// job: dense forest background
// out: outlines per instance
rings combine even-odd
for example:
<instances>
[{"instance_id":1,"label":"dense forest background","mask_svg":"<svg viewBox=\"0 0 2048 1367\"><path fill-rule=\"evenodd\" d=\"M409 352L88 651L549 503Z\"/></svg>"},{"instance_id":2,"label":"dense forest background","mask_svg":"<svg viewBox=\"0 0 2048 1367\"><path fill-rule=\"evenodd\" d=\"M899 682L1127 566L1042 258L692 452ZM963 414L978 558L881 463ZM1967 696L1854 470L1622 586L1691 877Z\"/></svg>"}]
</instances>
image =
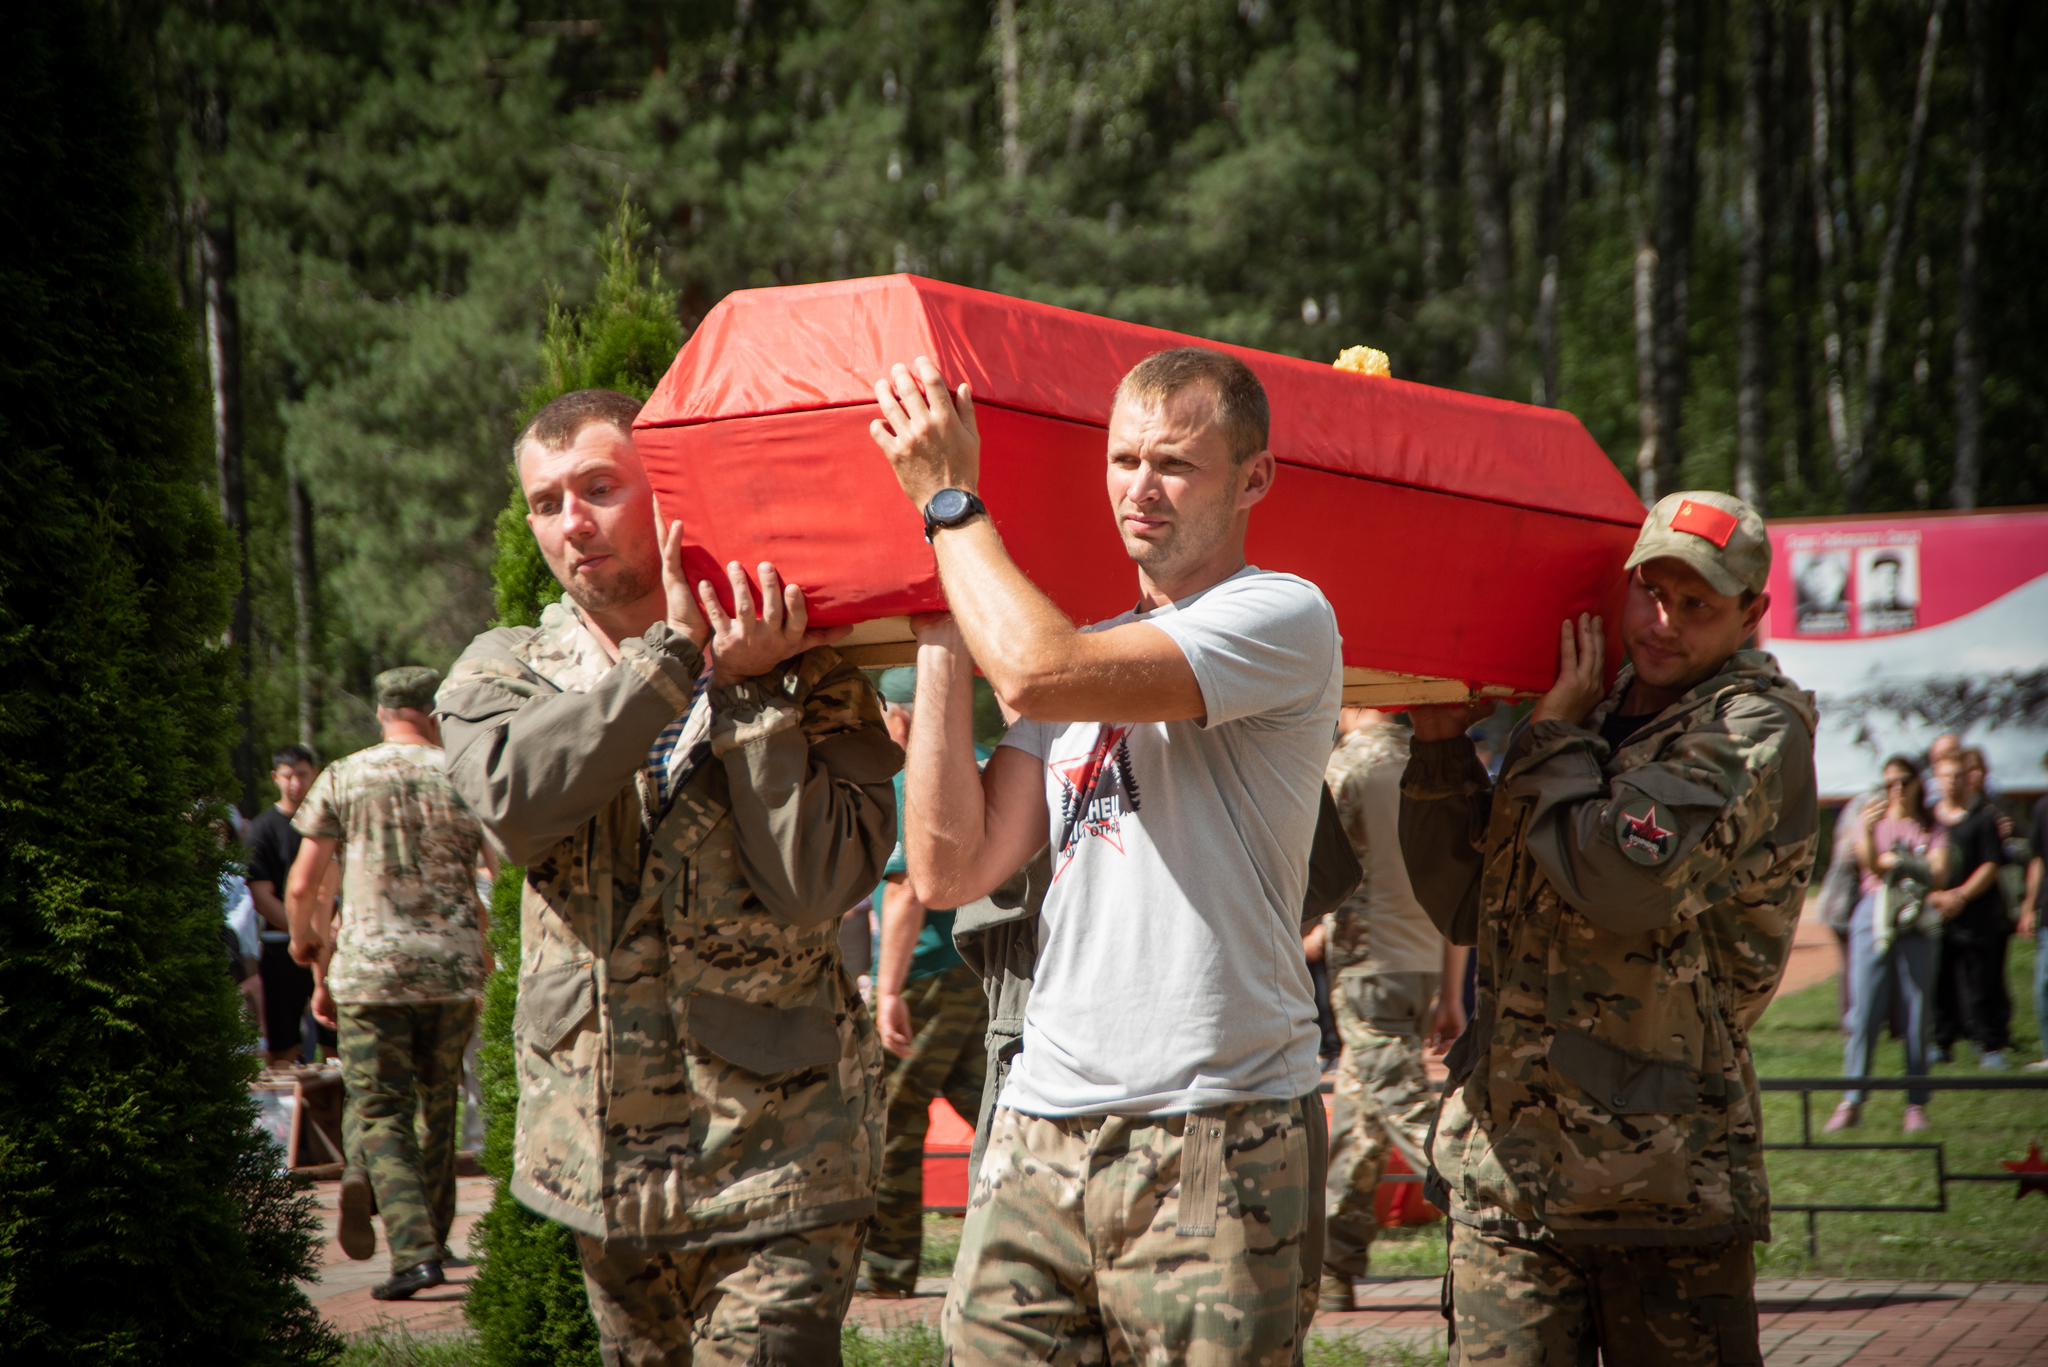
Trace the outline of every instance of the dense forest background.
<instances>
[{"instance_id":1,"label":"dense forest background","mask_svg":"<svg viewBox=\"0 0 2048 1367\"><path fill-rule=\"evenodd\" d=\"M250 646L244 800L272 744L304 738L332 757L370 738L369 677L398 662L445 664L491 616L492 537L520 395L537 381L549 304L586 305L598 282L600 231L627 202L650 223L641 248L674 293L685 332L728 290L903 270L1322 360L1357 342L1388 350L1397 376L1569 408L1646 495L1687 485L1736 489L1776 515L2048 502L2048 399L2029 377L2046 372L2048 164L2029 129L2048 124L2048 8L2018 0L1001 0L744 0L683 4L472 0L369 6L326 0L158 0L111 8L153 109L163 257L179 279L213 397L220 502L247 564L231 635Z\"/></svg>"}]
</instances>

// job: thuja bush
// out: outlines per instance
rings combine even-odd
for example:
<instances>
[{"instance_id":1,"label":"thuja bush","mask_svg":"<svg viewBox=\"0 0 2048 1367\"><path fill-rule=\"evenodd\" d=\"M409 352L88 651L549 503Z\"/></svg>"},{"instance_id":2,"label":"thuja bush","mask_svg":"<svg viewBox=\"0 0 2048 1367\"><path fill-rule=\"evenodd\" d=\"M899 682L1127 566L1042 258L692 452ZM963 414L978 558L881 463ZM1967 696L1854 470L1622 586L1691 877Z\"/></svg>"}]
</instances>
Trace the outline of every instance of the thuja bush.
<instances>
[{"instance_id":1,"label":"thuja bush","mask_svg":"<svg viewBox=\"0 0 2048 1367\"><path fill-rule=\"evenodd\" d=\"M497 1195L473 1237L480 1264L467 1298L466 1314L477 1331L482 1360L494 1367L551 1367L598 1362L597 1340L570 1231L519 1206L508 1190L518 1095L512 1029L516 1004L523 869L507 868L498 877L492 911L492 946L498 967L487 984L481 1027L480 1072L487 1121L483 1166L497 1181ZM523 395L521 421L564 392L604 387L645 399L673 359L683 340L674 297L651 270L643 279L635 244L640 224L628 205L598 246L604 267L594 303L580 314L551 306L542 347L543 379ZM561 596L525 523L526 505L515 478L507 506L498 519L495 589L501 625L536 625L543 606Z\"/></svg>"},{"instance_id":2,"label":"thuja bush","mask_svg":"<svg viewBox=\"0 0 2048 1367\"><path fill-rule=\"evenodd\" d=\"M209 443L188 325L147 246L152 221L141 177L144 124L96 8L72 0L19 10L9 25L9 78L0 88L0 162L7 168L0 223L0 493L11 523L0 543L0 1079L0 1355L17 1362L306 1364L331 1361L341 1350L295 1280L312 1274L317 1220L304 1186L281 1172L278 1146L255 1130L248 1039L227 974L218 886L236 683L220 643L234 581L226 532L205 484Z\"/></svg>"}]
</instances>

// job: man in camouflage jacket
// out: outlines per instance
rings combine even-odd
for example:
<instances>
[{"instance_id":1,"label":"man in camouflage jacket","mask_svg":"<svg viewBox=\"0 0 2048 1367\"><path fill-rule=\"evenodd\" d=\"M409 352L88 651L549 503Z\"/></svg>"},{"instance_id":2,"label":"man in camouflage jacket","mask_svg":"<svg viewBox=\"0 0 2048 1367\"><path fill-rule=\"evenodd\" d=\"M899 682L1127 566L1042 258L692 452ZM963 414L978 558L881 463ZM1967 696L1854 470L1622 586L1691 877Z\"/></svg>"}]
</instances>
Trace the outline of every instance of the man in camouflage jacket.
<instances>
[{"instance_id":1,"label":"man in camouflage jacket","mask_svg":"<svg viewBox=\"0 0 2048 1367\"><path fill-rule=\"evenodd\" d=\"M484 633L456 663L437 700L456 783L507 860L526 865L515 1036L521 1094L511 1191L527 1206L575 1230L606 1363L833 1363L875 1193L882 1124L877 1036L837 951L838 917L876 883L895 838L892 776L902 763L866 679L805 627L801 593L762 565L760 619L738 565L729 567L736 607L729 620L705 583L694 604L681 572L679 523L656 533L646 478L630 440L633 400L587 390L544 407L514 446L535 535L570 600L547 608L540 627Z\"/></svg>"},{"instance_id":2,"label":"man in camouflage jacket","mask_svg":"<svg viewBox=\"0 0 2048 1367\"><path fill-rule=\"evenodd\" d=\"M1455 1361L1519 1364L1628 1363L1759 1363L1752 1242L1770 1236L1758 1093L1746 1039L1782 976L1817 843L1812 698L1779 674L1770 655L1740 648L1766 611L1770 546L1758 514L1729 495L1690 492L1657 503L1631 556L1621 624L1630 665L1603 691L1599 619L1564 624L1559 680L1513 737L1493 785L1462 734L1479 709L1417 709L1414 751L1403 782L1402 846L1418 897L1452 941L1478 946L1478 1002L1473 1021L1448 1060L1451 1077L1431 1145L1432 1186L1453 1221L1446 1298Z\"/></svg>"},{"instance_id":3,"label":"man in camouflage jacket","mask_svg":"<svg viewBox=\"0 0 2048 1367\"><path fill-rule=\"evenodd\" d=\"M1354 1282L1368 1274L1377 1225L1376 1198L1392 1152L1398 1152L1410 1173L1426 1172L1425 1146L1439 1100L1427 1073L1425 1048L1439 1038L1447 1041L1461 1030L1464 950L1448 946L1415 897L1398 846L1399 785L1409 757L1410 729L1384 712L1347 706L1340 712L1341 739L1325 770L1325 785L1364 876L1358 889L1323 919L1318 933L1331 977L1331 1002L1342 1047L1333 1088L1330 1165L1326 1185L1327 1233L1319 1306L1324 1312L1355 1309Z\"/></svg>"}]
</instances>

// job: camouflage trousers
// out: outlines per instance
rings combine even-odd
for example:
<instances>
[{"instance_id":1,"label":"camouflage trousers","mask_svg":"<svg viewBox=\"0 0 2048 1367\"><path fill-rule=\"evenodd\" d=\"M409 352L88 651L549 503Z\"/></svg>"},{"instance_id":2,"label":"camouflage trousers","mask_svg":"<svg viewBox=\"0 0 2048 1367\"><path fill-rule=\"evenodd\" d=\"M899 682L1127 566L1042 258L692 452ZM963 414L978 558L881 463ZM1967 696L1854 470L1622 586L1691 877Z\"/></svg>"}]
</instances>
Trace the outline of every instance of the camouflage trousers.
<instances>
[{"instance_id":1,"label":"camouflage trousers","mask_svg":"<svg viewBox=\"0 0 2048 1367\"><path fill-rule=\"evenodd\" d=\"M980 978L962 964L910 983L905 992L913 1039L909 1055L889 1058L883 1080L887 1114L877 1213L863 1256L864 1271L879 1288L914 1290L921 1258L923 1222L923 1153L932 1099L943 1096L958 1114L970 1121L978 1114L986 1070L987 998Z\"/></svg>"},{"instance_id":2,"label":"camouflage trousers","mask_svg":"<svg viewBox=\"0 0 2048 1367\"><path fill-rule=\"evenodd\" d=\"M1251 1104L1175 1116L1041 1118L997 1108L973 1192L942 1328L952 1364L1193 1364L1197 1367L1289 1367L1299 1359L1316 1306L1323 1234L1320 1192L1327 1163L1327 1138L1319 1096Z\"/></svg>"},{"instance_id":3,"label":"camouflage trousers","mask_svg":"<svg viewBox=\"0 0 2048 1367\"><path fill-rule=\"evenodd\" d=\"M1500 1364L1504 1367L1594 1367L1595 1363L1696 1367L1761 1364L1752 1242L1743 1241L1700 1247L1621 1247L1566 1245L1481 1233L1455 1222L1451 1227L1445 1313L1451 1325L1450 1364Z\"/></svg>"},{"instance_id":4,"label":"camouflage trousers","mask_svg":"<svg viewBox=\"0 0 2048 1367\"><path fill-rule=\"evenodd\" d=\"M344 1147L350 1167L368 1173L396 1273L441 1258L455 1214L456 1100L462 1077L464 1052L474 1028L478 1008L474 1001L337 1005L339 1051L345 1092Z\"/></svg>"},{"instance_id":5,"label":"camouflage trousers","mask_svg":"<svg viewBox=\"0 0 2048 1367\"><path fill-rule=\"evenodd\" d=\"M1331 1122L1331 1154L1327 1190L1328 1239L1324 1261L1326 1272L1360 1278L1367 1274L1372 1243L1377 1233L1374 1203L1390 1146L1399 1150L1413 1173L1428 1171L1424 1148L1440 1099L1427 1080L1423 1043L1441 974L1425 972L1380 972L1354 969L1345 971L1333 986L1332 1002L1343 1047L1336 1071Z\"/></svg>"},{"instance_id":6,"label":"camouflage trousers","mask_svg":"<svg viewBox=\"0 0 2048 1367\"><path fill-rule=\"evenodd\" d=\"M828 1225L757 1242L678 1251L576 1235L591 1310L599 1330L604 1367L836 1367L840 1362L840 1327L850 1303L866 1220Z\"/></svg>"}]
</instances>

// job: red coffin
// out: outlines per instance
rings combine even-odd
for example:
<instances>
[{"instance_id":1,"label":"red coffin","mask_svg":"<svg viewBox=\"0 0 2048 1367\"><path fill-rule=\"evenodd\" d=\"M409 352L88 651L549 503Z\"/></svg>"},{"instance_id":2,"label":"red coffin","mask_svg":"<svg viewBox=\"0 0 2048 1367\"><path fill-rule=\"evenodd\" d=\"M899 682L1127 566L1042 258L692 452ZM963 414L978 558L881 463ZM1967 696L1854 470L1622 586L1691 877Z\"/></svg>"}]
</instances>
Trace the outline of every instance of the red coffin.
<instances>
[{"instance_id":1,"label":"red coffin","mask_svg":"<svg viewBox=\"0 0 2048 1367\"><path fill-rule=\"evenodd\" d=\"M952 383L971 382L983 444L981 492L1020 566L1076 621L1100 620L1129 608L1136 591L1103 488L1105 431L1115 384L1135 362L1160 349L1198 342L1240 356L1263 380L1272 406L1271 447L1281 467L1274 491L1251 516L1250 561L1316 581L1336 606L1343 634L1347 701L1390 704L1545 690L1556 676L1558 621L1584 610L1617 611L1621 566L1644 513L1634 493L1573 415L1354 372L905 275L736 292L711 309L635 423L636 439L664 508L684 519L690 574L723 583L718 564L772 562L806 590L814 621L860 624L845 648L862 665L908 661L907 614L944 607L934 563L919 521L869 436L874 383L894 363L929 355Z\"/></svg>"}]
</instances>

